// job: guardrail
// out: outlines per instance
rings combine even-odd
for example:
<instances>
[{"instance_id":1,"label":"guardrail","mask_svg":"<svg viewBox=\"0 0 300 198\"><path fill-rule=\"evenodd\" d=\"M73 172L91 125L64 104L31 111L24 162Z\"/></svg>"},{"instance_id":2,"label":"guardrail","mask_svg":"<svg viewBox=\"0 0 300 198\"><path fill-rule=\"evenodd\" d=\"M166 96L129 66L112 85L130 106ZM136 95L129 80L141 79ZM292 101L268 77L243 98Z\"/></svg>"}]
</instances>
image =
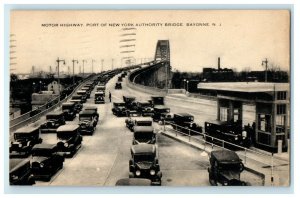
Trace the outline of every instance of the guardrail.
<instances>
[{"instance_id":1,"label":"guardrail","mask_svg":"<svg viewBox=\"0 0 300 198\"><path fill-rule=\"evenodd\" d=\"M19 117L13 120L18 120L14 122L10 122L10 133L24 126L37 120L41 117L45 115L49 112L52 111L66 101L86 82L94 77L95 76L90 76L82 81L78 86L74 88L72 92L65 98L59 102L58 103L60 95L56 98L38 108ZM34 115L32 116L31 114L35 111L37 111L38 112ZM51 105L51 106L48 105L52 104Z\"/></svg>"},{"instance_id":2,"label":"guardrail","mask_svg":"<svg viewBox=\"0 0 300 198\"><path fill-rule=\"evenodd\" d=\"M251 172L255 174L260 176L263 180L264 183L266 175L270 176L271 184L274 182L274 172L276 168L285 165L289 166L289 161L284 160L276 157L272 154L263 153L261 152L237 145L227 141L210 136L202 132L197 131L186 128L175 124L171 122L162 122L163 126L163 131L166 132L166 131L174 133L175 137L179 136L183 138L187 138L186 140L191 143L197 143L201 144L204 151L208 152L214 149L218 149L235 150L236 152L243 161L245 165L247 165ZM266 169L263 174L256 170L260 167L261 169L262 167ZM207 141L208 138L213 141ZM226 148L226 147L230 146L230 149ZM269 167L270 171L267 171Z\"/></svg>"}]
</instances>

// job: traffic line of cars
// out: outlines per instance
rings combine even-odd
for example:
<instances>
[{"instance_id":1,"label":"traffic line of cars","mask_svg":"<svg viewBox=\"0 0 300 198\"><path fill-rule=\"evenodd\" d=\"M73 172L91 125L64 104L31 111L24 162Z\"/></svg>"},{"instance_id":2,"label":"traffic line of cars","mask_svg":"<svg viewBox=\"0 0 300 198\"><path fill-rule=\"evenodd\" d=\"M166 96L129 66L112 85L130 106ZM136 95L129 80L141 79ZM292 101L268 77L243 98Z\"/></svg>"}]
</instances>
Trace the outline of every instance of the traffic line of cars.
<instances>
[{"instance_id":1,"label":"traffic line of cars","mask_svg":"<svg viewBox=\"0 0 300 198\"><path fill-rule=\"evenodd\" d=\"M72 97L70 101L62 104L61 112L51 112L46 115L46 122L42 124L38 127L28 126L19 129L13 133L13 140L10 146L10 185L30 185L34 184L36 180L50 181L53 175L54 175L62 168L66 157L73 157L80 148L82 144L82 135L93 135L94 132L99 119L99 114L97 111L97 107L86 107L83 111L83 105L90 96L91 93L97 83L104 84L115 75L110 75L103 80L101 77L91 82L87 83L78 91ZM55 144L48 144L42 143L42 138L40 138L40 133L56 133L57 143ZM74 124L66 123L66 121L73 121L77 114L79 114L79 124Z\"/></svg>"}]
</instances>

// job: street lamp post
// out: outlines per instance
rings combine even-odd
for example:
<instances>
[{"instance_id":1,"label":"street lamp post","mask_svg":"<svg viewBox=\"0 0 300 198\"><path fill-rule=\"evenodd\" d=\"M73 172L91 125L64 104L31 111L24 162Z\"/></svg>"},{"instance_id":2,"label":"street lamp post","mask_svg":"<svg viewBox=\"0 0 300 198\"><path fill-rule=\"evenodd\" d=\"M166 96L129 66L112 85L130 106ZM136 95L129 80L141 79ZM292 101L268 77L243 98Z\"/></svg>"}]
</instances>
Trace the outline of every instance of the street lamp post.
<instances>
[{"instance_id":1,"label":"street lamp post","mask_svg":"<svg viewBox=\"0 0 300 198\"><path fill-rule=\"evenodd\" d=\"M40 87L39 93L40 91L41 93L41 89L42 81L39 81Z\"/></svg>"},{"instance_id":2,"label":"street lamp post","mask_svg":"<svg viewBox=\"0 0 300 198\"><path fill-rule=\"evenodd\" d=\"M83 64L83 79L84 77L84 62L88 62L86 60L82 60Z\"/></svg>"},{"instance_id":3,"label":"street lamp post","mask_svg":"<svg viewBox=\"0 0 300 198\"><path fill-rule=\"evenodd\" d=\"M93 72L93 64L95 61L96 60L92 59L92 74Z\"/></svg>"},{"instance_id":4,"label":"street lamp post","mask_svg":"<svg viewBox=\"0 0 300 198\"><path fill-rule=\"evenodd\" d=\"M31 83L33 84L33 93L35 93L35 82Z\"/></svg>"},{"instance_id":5,"label":"street lamp post","mask_svg":"<svg viewBox=\"0 0 300 198\"><path fill-rule=\"evenodd\" d=\"M63 62L64 66L65 64L65 60L60 59L62 60L60 60L58 57L56 61L57 62L57 66L58 76L58 88L59 96L58 100L60 103L60 96L61 92L60 88L61 88L60 84L59 71L59 63L62 62Z\"/></svg>"},{"instance_id":6,"label":"street lamp post","mask_svg":"<svg viewBox=\"0 0 300 198\"><path fill-rule=\"evenodd\" d=\"M189 93L189 85L188 87L189 81L187 79L186 83L187 81L187 93Z\"/></svg>"},{"instance_id":7,"label":"street lamp post","mask_svg":"<svg viewBox=\"0 0 300 198\"><path fill-rule=\"evenodd\" d=\"M103 67L104 59L101 59L101 72L103 72Z\"/></svg>"},{"instance_id":8,"label":"street lamp post","mask_svg":"<svg viewBox=\"0 0 300 198\"><path fill-rule=\"evenodd\" d=\"M75 80L74 67L75 61L78 65L78 60L73 60L75 59L72 60L73 66L73 86L75 84Z\"/></svg>"}]
</instances>

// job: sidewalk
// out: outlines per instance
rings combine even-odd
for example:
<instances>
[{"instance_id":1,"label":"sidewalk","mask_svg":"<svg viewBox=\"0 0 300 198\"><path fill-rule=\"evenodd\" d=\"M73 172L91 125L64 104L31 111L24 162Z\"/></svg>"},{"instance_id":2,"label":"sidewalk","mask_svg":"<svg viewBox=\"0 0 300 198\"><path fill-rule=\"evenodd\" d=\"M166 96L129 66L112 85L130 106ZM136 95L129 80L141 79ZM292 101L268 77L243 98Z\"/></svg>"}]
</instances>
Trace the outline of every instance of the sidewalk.
<instances>
[{"instance_id":1,"label":"sidewalk","mask_svg":"<svg viewBox=\"0 0 300 198\"><path fill-rule=\"evenodd\" d=\"M266 186L283 186L287 185L285 181L281 181L282 179L280 174L286 175L289 173L282 173L282 170L276 170L280 168L276 167L281 167L287 163L286 159L284 163L281 158L279 162L273 158L274 162L274 166L273 170L271 170L272 168L265 162L271 161L271 158L268 159L266 156L258 156L252 153L247 153L247 155L246 160L243 156L241 158L245 164L245 166L254 172L257 172L258 175L264 175L265 185ZM184 136L179 134L176 137L175 133L167 130L165 131L161 130L161 134L185 144L186 144L202 151L200 155L204 155L203 156L207 155L213 150L219 148L216 146L212 147L212 146L208 144L204 144L204 143L191 138L190 142L188 136ZM243 151L239 151L237 152L240 156L243 155ZM280 158L283 156L275 156ZM273 175L273 183L271 179ZM278 171L279 173L275 172Z\"/></svg>"}]
</instances>

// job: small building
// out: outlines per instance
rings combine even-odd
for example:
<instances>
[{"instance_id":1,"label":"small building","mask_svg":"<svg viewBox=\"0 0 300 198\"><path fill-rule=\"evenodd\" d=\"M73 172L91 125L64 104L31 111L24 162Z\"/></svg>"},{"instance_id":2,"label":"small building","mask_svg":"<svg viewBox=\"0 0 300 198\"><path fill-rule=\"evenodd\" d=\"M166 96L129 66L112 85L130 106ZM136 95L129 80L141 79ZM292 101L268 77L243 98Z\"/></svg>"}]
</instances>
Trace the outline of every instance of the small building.
<instances>
[{"instance_id":1,"label":"small building","mask_svg":"<svg viewBox=\"0 0 300 198\"><path fill-rule=\"evenodd\" d=\"M58 82L56 81L51 82L53 83L48 84L47 89L49 91L51 91L55 94L59 94L59 87L61 92L64 88L62 85L58 85Z\"/></svg>"},{"instance_id":2,"label":"small building","mask_svg":"<svg viewBox=\"0 0 300 198\"><path fill-rule=\"evenodd\" d=\"M281 149L287 150L288 144L290 125L290 87L289 83L271 83L249 82L250 83L242 82L231 82L224 83L199 83L198 86L199 91L207 93L209 92L216 93L217 101L217 120L231 122L243 121L243 103L251 103L255 105L255 123L253 123L255 131L255 143L260 147L268 150L281 152Z\"/></svg>"}]
</instances>

